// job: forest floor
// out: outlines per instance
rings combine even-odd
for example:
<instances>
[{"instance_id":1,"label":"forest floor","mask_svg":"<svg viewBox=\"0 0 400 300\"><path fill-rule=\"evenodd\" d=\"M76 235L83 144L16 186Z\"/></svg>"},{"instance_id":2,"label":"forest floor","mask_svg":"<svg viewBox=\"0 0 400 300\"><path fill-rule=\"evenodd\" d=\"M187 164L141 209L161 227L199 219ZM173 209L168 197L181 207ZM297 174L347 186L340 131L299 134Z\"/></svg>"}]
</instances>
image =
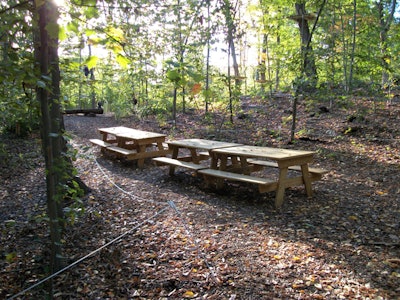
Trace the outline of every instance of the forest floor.
<instances>
[{"instance_id":1,"label":"forest floor","mask_svg":"<svg viewBox=\"0 0 400 300\"><path fill-rule=\"evenodd\" d=\"M92 117L65 115L66 130L71 134L71 143L78 154L75 163L79 176L91 189L91 193L82 199L82 213L66 229L63 245L67 269L53 278L54 299L400 299L400 104L373 106L372 102L363 98L346 108L333 106L327 111L316 106L299 105L296 142L288 144L291 105L289 99L281 98L260 103L244 98L240 112L230 125L229 117L195 111L179 114L177 127L153 117L141 119L136 115L118 120L109 114ZM229 183L219 193L205 188L201 179L183 170L170 178L167 167L156 167L148 160L144 169L138 169L135 164L104 157L97 148L90 145L88 138L100 138L96 128L120 125L168 134L168 139L196 137L259 145L317 151L314 165L330 170L321 181L313 183L314 195L308 199L302 187L287 189L282 210L274 210L274 193L259 194L255 186ZM0 298L10 298L47 276L49 234L45 218L46 206L44 165L38 136L22 139L2 135L0 139L0 269ZM18 299L45 299L47 282L24 292Z\"/></svg>"}]
</instances>

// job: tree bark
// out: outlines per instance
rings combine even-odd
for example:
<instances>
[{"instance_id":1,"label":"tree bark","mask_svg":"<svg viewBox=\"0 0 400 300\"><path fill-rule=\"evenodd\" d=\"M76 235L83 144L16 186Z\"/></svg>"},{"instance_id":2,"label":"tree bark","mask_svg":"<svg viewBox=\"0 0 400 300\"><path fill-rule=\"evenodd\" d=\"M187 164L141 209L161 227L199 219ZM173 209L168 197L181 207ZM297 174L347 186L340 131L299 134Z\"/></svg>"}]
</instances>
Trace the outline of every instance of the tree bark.
<instances>
[{"instance_id":1,"label":"tree bark","mask_svg":"<svg viewBox=\"0 0 400 300\"><path fill-rule=\"evenodd\" d=\"M310 41L311 41L311 34L308 21L306 17L307 14L305 6L305 3L296 3L295 6L298 24L300 33L301 41L301 50L303 61L303 70L304 74L312 86L316 83L317 74L314 56Z\"/></svg>"},{"instance_id":2,"label":"tree bark","mask_svg":"<svg viewBox=\"0 0 400 300\"><path fill-rule=\"evenodd\" d=\"M388 16L385 18L384 8L384 4L382 0L381 0L376 3L379 15L380 29L380 47L382 63L382 76L381 83L382 87L388 84L389 76L389 65L388 60L390 59L388 56L388 49L387 44L388 32L390 28L392 21L393 21L394 13L396 9L397 0L390 1L390 8L386 15Z\"/></svg>"},{"instance_id":3,"label":"tree bark","mask_svg":"<svg viewBox=\"0 0 400 300\"><path fill-rule=\"evenodd\" d=\"M235 87L239 87L241 82L240 78L239 65L237 61L235 44L234 41L235 36L236 28L232 14L231 10L232 8L229 0L223 0L223 12L224 12L227 29L227 39L229 50L230 56L232 59L232 65L234 73L235 81Z\"/></svg>"},{"instance_id":4,"label":"tree bark","mask_svg":"<svg viewBox=\"0 0 400 300\"><path fill-rule=\"evenodd\" d=\"M62 198L59 194L59 188L61 179L59 167L62 160L62 151L61 143L62 135L60 126L61 122L61 113L58 99L59 95L59 82L60 78L58 66L58 56L57 54L58 42L57 38L50 34L49 28L56 28L57 24L58 12L52 1L45 1L36 8L38 17L39 33L39 42L36 55L40 66L40 75L38 91L38 98L41 107L42 135L42 144L46 166L47 204L48 216L50 220L51 252L51 274L62 267L61 260L62 255L61 246L61 233L62 227L59 220L62 216Z\"/></svg>"}]
</instances>

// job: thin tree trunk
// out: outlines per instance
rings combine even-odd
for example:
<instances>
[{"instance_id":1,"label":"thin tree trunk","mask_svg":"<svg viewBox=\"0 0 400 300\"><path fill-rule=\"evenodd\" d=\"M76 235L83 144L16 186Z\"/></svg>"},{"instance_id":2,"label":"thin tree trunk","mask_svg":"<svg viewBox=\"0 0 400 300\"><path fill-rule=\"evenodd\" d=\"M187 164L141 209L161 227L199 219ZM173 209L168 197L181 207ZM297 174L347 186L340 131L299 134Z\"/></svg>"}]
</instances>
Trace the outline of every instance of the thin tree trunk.
<instances>
[{"instance_id":1,"label":"thin tree trunk","mask_svg":"<svg viewBox=\"0 0 400 300\"><path fill-rule=\"evenodd\" d=\"M348 73L348 53L347 48L348 50L345 34L345 28L343 14L341 14L340 19L341 24L341 28L342 36L341 35L342 43L343 47L342 48L343 71L343 77L344 88L346 92L349 92L350 88L349 87L350 85Z\"/></svg>"},{"instance_id":2,"label":"thin tree trunk","mask_svg":"<svg viewBox=\"0 0 400 300\"><path fill-rule=\"evenodd\" d=\"M46 1L37 8L39 29L39 45L37 57L39 61L40 67L41 84L38 89L38 98L41 106L42 134L42 142L46 166L47 200L48 216L50 220L51 252L51 273L59 270L62 266L61 232L62 228L60 221L62 218L62 198L59 192L60 182L61 184L60 170L62 159L62 148L61 146L62 134L60 126L61 122L61 115L59 103L59 74L57 49L58 47L57 32L49 32L47 28L55 28L51 26L57 26L58 10L52 1ZM45 79L50 77L50 81ZM51 85L48 89L49 84Z\"/></svg>"},{"instance_id":3,"label":"thin tree trunk","mask_svg":"<svg viewBox=\"0 0 400 300\"><path fill-rule=\"evenodd\" d=\"M354 58L355 54L356 42L357 19L357 1L355 0L353 2L353 26L352 43L352 47L350 61L349 77L348 88L351 92L353 83L352 84L353 78Z\"/></svg>"},{"instance_id":4,"label":"thin tree trunk","mask_svg":"<svg viewBox=\"0 0 400 300\"><path fill-rule=\"evenodd\" d=\"M206 65L205 92L206 90L205 99L205 112L207 113L209 109L209 93L210 69L210 55L211 47L210 43L211 35L211 28L210 7L210 0L208 0L207 3L207 48Z\"/></svg>"},{"instance_id":5,"label":"thin tree trunk","mask_svg":"<svg viewBox=\"0 0 400 300\"><path fill-rule=\"evenodd\" d=\"M380 46L382 63L382 76L381 83L382 87L386 86L388 82L389 78L389 74L388 51L387 42L388 32L392 23L397 2L398 1L394 0L390 3L391 6L386 18L385 17L384 8L384 4L382 0L376 3L379 15L380 21Z\"/></svg>"},{"instance_id":6,"label":"thin tree trunk","mask_svg":"<svg viewBox=\"0 0 400 300\"><path fill-rule=\"evenodd\" d=\"M226 22L227 30L227 39L229 50L230 56L232 59L232 66L234 71L235 83L235 87L239 87L241 82L240 78L239 65L237 61L235 44L234 42L234 38L236 30L236 25L235 27L234 19L232 15L230 1L228 0L223 0L223 8Z\"/></svg>"},{"instance_id":7,"label":"thin tree trunk","mask_svg":"<svg viewBox=\"0 0 400 300\"><path fill-rule=\"evenodd\" d=\"M262 44L261 55L260 59L259 66L260 77L259 77L261 88L261 92L264 97L265 93L265 85L267 80L266 79L266 60L267 52L268 34L264 32L263 35ZM264 29L265 31L265 27L264 25Z\"/></svg>"},{"instance_id":8,"label":"thin tree trunk","mask_svg":"<svg viewBox=\"0 0 400 300\"><path fill-rule=\"evenodd\" d=\"M230 56L230 46L228 46L228 85L229 97L229 101L230 119L231 123L233 123L233 102L232 104L233 99L232 99L233 97L231 81L231 75Z\"/></svg>"},{"instance_id":9,"label":"thin tree trunk","mask_svg":"<svg viewBox=\"0 0 400 300\"><path fill-rule=\"evenodd\" d=\"M279 90L280 80L280 58L277 58L276 63L275 81L275 90L277 91ZM280 40L279 29L278 27L277 33L278 31L276 40L278 48L280 47Z\"/></svg>"},{"instance_id":10,"label":"thin tree trunk","mask_svg":"<svg viewBox=\"0 0 400 300\"><path fill-rule=\"evenodd\" d=\"M311 38L311 33L309 27L308 20L306 16L307 14L305 6L305 3L296 3L295 6L298 24L300 33L301 41L301 51L303 59L303 65L302 67L304 74L309 81L309 84L314 85L317 75L314 57L313 50L310 44Z\"/></svg>"},{"instance_id":11,"label":"thin tree trunk","mask_svg":"<svg viewBox=\"0 0 400 300\"><path fill-rule=\"evenodd\" d=\"M291 143L294 139L295 133L296 128L297 108L298 97L304 92L304 88L307 88L304 84L304 79L307 78L308 80L307 86L313 88L314 88L317 80L317 73L315 64L314 55L311 45L311 40L320 16L322 12L327 0L323 0L317 15L311 31L309 30L308 23L306 17L305 3L297 3L295 4L297 15L296 19L298 22L300 30L300 34L302 39L302 51L304 51L303 56L304 60L303 67L301 71L300 80L296 88L295 95L293 103L293 113L291 134L290 141Z\"/></svg>"}]
</instances>

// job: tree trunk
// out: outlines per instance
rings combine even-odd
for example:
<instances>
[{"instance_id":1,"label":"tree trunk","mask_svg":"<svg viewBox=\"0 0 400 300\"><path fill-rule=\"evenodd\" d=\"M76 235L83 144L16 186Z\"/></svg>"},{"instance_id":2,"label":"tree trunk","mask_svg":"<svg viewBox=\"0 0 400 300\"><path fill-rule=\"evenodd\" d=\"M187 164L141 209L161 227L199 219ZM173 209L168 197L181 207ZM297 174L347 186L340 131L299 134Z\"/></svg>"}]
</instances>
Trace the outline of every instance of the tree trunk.
<instances>
[{"instance_id":1,"label":"tree trunk","mask_svg":"<svg viewBox=\"0 0 400 300\"><path fill-rule=\"evenodd\" d=\"M53 273L62 267L61 259L62 255L61 244L61 233L62 227L59 220L62 219L62 197L59 192L60 182L61 182L60 169L64 169L61 164L63 160L61 143L62 139L61 124L61 114L59 102L59 84L60 78L58 64L58 59L57 48L58 50L57 30L50 31L50 28L57 28L58 10L52 1L45 1L37 7L39 30L39 42L36 55L40 66L40 82L38 90L38 98L41 107L42 135L42 144L46 166L47 202L48 216L50 220L51 252L51 273Z\"/></svg>"},{"instance_id":2,"label":"tree trunk","mask_svg":"<svg viewBox=\"0 0 400 300\"><path fill-rule=\"evenodd\" d=\"M392 23L397 2L396 0L390 1L390 10L385 14L384 9L384 4L382 0L376 3L379 15L380 27L380 46L382 63L382 77L381 82L382 88L388 84L389 76L389 63L390 57L388 57L388 51L387 42L388 32ZM387 15L386 19L385 15Z\"/></svg>"},{"instance_id":3,"label":"tree trunk","mask_svg":"<svg viewBox=\"0 0 400 300\"><path fill-rule=\"evenodd\" d=\"M227 39L229 50L230 56L232 59L232 65L234 73L235 81L235 85L237 88L239 87L241 82L240 78L239 65L237 61L236 52L236 50L234 40L236 29L236 28L232 15L230 1L228 0L223 0L223 10L224 12L227 29Z\"/></svg>"},{"instance_id":4,"label":"tree trunk","mask_svg":"<svg viewBox=\"0 0 400 300\"><path fill-rule=\"evenodd\" d=\"M230 122L233 123L233 96L231 80L230 77L231 77L230 54L230 47L228 47L228 83L229 101L230 118Z\"/></svg>"},{"instance_id":5,"label":"tree trunk","mask_svg":"<svg viewBox=\"0 0 400 300\"><path fill-rule=\"evenodd\" d=\"M211 47L210 43L211 37L211 28L210 7L210 1L207 1L207 46L206 67L206 74L205 81L206 79L205 86L205 110L206 114L209 110L210 94L209 90L210 90L209 82L210 84L210 55Z\"/></svg>"},{"instance_id":6,"label":"tree trunk","mask_svg":"<svg viewBox=\"0 0 400 300\"><path fill-rule=\"evenodd\" d=\"M261 93L264 97L265 93L265 86L267 81L266 72L266 62L268 42L268 35L267 33L263 33L262 47L261 51L261 55L258 68L259 72L259 79L261 87Z\"/></svg>"},{"instance_id":7,"label":"tree trunk","mask_svg":"<svg viewBox=\"0 0 400 300\"><path fill-rule=\"evenodd\" d=\"M74 169L71 158L67 154L67 145L63 135L65 130L64 126L60 100L60 76L58 52L58 9L52 0L46 0L39 4L36 9L38 24L38 32L35 44L35 59L40 67L39 74L37 97L40 104L42 145L46 166L47 202L47 207L50 227L51 243L51 272L53 273L63 267L63 263L61 243L62 231L64 224L63 214L64 200L68 193L66 186L71 186L76 189L72 182L77 183L80 188L86 193L90 190L79 178L74 175Z\"/></svg>"},{"instance_id":8,"label":"tree trunk","mask_svg":"<svg viewBox=\"0 0 400 300\"><path fill-rule=\"evenodd\" d=\"M344 88L346 92L349 92L350 88L350 82L348 74L348 50L346 37L345 32L345 22L343 14L340 15L341 32L342 52L343 75L343 80Z\"/></svg>"},{"instance_id":9,"label":"tree trunk","mask_svg":"<svg viewBox=\"0 0 400 300\"><path fill-rule=\"evenodd\" d=\"M352 45L350 61L349 75L348 86L348 91L350 91L352 90L353 82L353 77L354 61L355 55L356 41L357 21L357 1L355 0L353 2L353 24L352 41Z\"/></svg>"},{"instance_id":10,"label":"tree trunk","mask_svg":"<svg viewBox=\"0 0 400 300\"><path fill-rule=\"evenodd\" d=\"M314 87L316 83L317 74L314 56L310 41L311 41L311 33L309 28L308 19L306 18L307 12L306 13L305 3L296 3L295 6L297 18L296 19L298 23L300 33L301 41L301 52L303 60L303 72L306 77L309 86Z\"/></svg>"},{"instance_id":11,"label":"tree trunk","mask_svg":"<svg viewBox=\"0 0 400 300\"><path fill-rule=\"evenodd\" d=\"M275 81L275 90L277 91L279 90L280 80L280 58L277 58L276 60L276 64ZM280 38L279 29L277 34L276 41L278 47L280 47Z\"/></svg>"}]
</instances>

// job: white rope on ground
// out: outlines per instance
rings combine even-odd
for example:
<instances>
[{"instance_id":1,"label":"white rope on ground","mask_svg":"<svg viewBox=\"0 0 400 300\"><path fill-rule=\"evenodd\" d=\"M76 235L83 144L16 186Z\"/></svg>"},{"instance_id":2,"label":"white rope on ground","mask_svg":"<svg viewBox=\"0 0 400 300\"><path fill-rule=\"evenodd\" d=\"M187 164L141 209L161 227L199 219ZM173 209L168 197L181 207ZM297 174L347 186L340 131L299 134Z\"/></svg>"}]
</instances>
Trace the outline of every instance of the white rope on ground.
<instances>
[{"instance_id":1,"label":"white rope on ground","mask_svg":"<svg viewBox=\"0 0 400 300\"><path fill-rule=\"evenodd\" d=\"M9 298L6 299L9 300L15 299L20 296L40 285L49 280L53 278L70 269L76 265L97 253L103 249L120 240L124 237L148 222L158 216L165 212L169 207L165 207L152 216L145 220L140 223L126 232L120 235L102 246L91 252L85 256L77 260L69 265L47 277L43 279L29 287Z\"/></svg>"},{"instance_id":2,"label":"white rope on ground","mask_svg":"<svg viewBox=\"0 0 400 300\"><path fill-rule=\"evenodd\" d=\"M131 192L126 191L113 181L106 173L103 168L95 157L93 155L93 160L94 160L97 166L100 170L106 179L116 188L123 193L134 199L144 202L149 202L153 204L155 203L157 204L161 204L166 202L157 201L155 200L151 200L139 197L135 195Z\"/></svg>"},{"instance_id":3,"label":"white rope on ground","mask_svg":"<svg viewBox=\"0 0 400 300\"><path fill-rule=\"evenodd\" d=\"M53 278L68 270L114 243L120 240L124 237L148 222L166 211L167 209L172 208L178 216L182 223L188 235L192 240L196 246L197 254L204 262L210 271L212 279L216 282L218 282L217 276L216 276L213 268L208 262L204 255L201 252L200 247L197 241L192 234L188 225L184 221L181 213L176 206L174 202L171 200L166 203L166 207L158 211L157 213L138 224L131 229L115 238L104 245L96 249L85 256L77 260L69 265L45 278L14 295L6 300L10 300L15 299L20 296ZM123 193L126 194L134 199L159 204L163 204L163 202L141 198L131 193L126 191L120 187L114 182L111 179L105 172L102 167L94 156L92 156L97 166L108 181L115 187Z\"/></svg>"},{"instance_id":4,"label":"white rope on ground","mask_svg":"<svg viewBox=\"0 0 400 300\"><path fill-rule=\"evenodd\" d=\"M178 209L174 202L170 200L167 203L175 212L178 216L186 232L186 233L195 245L198 257L199 257L203 260L210 272L212 278L215 282L219 281L215 273L214 269L208 262L205 256L201 253L200 246L194 236L191 232L189 227L186 222L185 222L181 213ZM126 194L134 199L138 199L142 201L145 201L159 204L163 202L153 200L145 199L132 194L132 193L126 191L120 187L114 182L111 179L105 172L94 155L92 154L95 162L98 167L106 178L114 186L119 190L125 194Z\"/></svg>"}]
</instances>

